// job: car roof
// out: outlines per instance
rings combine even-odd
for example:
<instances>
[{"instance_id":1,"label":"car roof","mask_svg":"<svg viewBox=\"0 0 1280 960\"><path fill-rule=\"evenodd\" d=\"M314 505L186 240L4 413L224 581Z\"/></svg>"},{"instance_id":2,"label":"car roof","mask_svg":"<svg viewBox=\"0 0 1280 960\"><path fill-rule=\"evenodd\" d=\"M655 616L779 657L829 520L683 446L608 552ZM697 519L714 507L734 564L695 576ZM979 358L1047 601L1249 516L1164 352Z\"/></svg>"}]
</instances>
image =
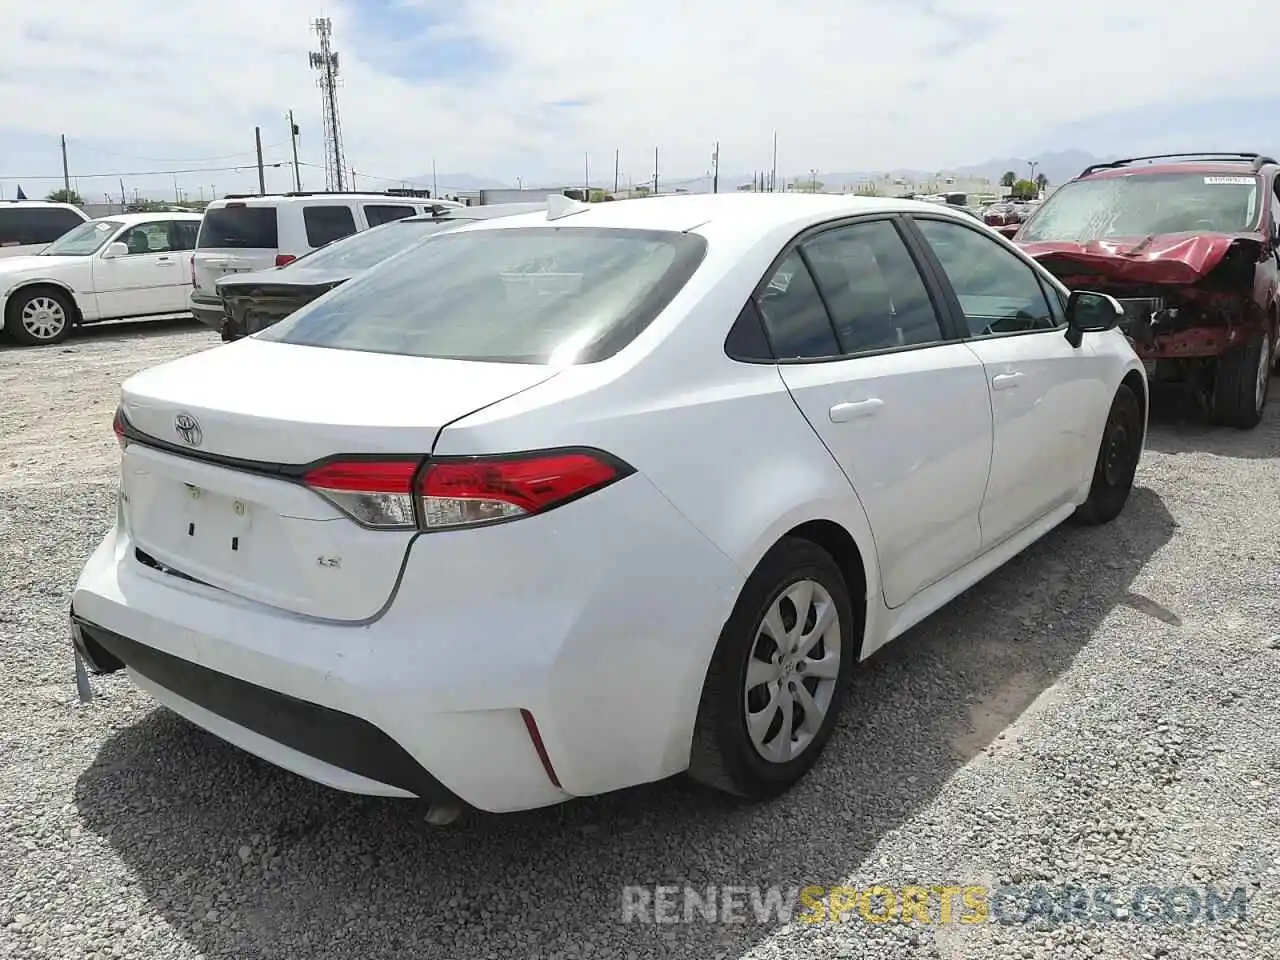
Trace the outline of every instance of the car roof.
<instances>
[{"instance_id":1,"label":"car roof","mask_svg":"<svg viewBox=\"0 0 1280 960\"><path fill-rule=\"evenodd\" d=\"M79 208L72 204L61 202L42 200L15 199L0 200L0 209L18 207L71 209L79 211Z\"/></svg>"},{"instance_id":2,"label":"car roof","mask_svg":"<svg viewBox=\"0 0 1280 960\"><path fill-rule=\"evenodd\" d=\"M92 218L96 221L108 221L117 222L127 225L134 225L142 223L161 221L184 220L198 221L202 219L202 214L181 212L155 212L153 213L138 213L100 216L102 217Z\"/></svg>"},{"instance_id":3,"label":"car roof","mask_svg":"<svg viewBox=\"0 0 1280 960\"><path fill-rule=\"evenodd\" d=\"M1194 162L1179 162L1157 163L1124 166L1097 170L1079 179L1092 179L1139 175L1182 173L1197 175L1257 176L1247 163L1227 161L1196 161Z\"/></svg>"},{"instance_id":4,"label":"car roof","mask_svg":"<svg viewBox=\"0 0 1280 960\"><path fill-rule=\"evenodd\" d=\"M731 228L746 237L762 238L777 228L839 217L878 213L939 212L962 221L972 221L960 210L922 201L837 194L742 193L688 194L628 199L609 203L584 204L582 210L552 219L540 212L464 224L456 232L466 232L483 229L512 229L550 224L560 227L597 227L687 232L714 224L717 230Z\"/></svg>"},{"instance_id":5,"label":"car roof","mask_svg":"<svg viewBox=\"0 0 1280 960\"><path fill-rule=\"evenodd\" d=\"M211 201L207 208L222 208L230 205L269 206L298 203L314 203L318 201L378 201L388 205L403 205L422 204L461 209L464 205L457 201L413 196L404 196L382 193L342 192L303 192L291 194L232 195Z\"/></svg>"},{"instance_id":6,"label":"car roof","mask_svg":"<svg viewBox=\"0 0 1280 960\"><path fill-rule=\"evenodd\" d=\"M531 201L480 205L457 208L446 208L438 213L418 215L403 219L408 221L429 222L481 220L547 210L546 201Z\"/></svg>"}]
</instances>

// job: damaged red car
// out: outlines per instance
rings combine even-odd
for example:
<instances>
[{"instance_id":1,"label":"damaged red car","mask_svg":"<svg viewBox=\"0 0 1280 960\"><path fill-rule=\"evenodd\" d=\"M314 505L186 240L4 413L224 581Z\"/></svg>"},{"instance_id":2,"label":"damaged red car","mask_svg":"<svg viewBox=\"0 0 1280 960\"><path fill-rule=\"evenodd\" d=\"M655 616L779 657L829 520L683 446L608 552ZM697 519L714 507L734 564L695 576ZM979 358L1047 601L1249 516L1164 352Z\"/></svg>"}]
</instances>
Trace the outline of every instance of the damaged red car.
<instances>
[{"instance_id":1,"label":"damaged red car","mask_svg":"<svg viewBox=\"0 0 1280 960\"><path fill-rule=\"evenodd\" d=\"M1280 354L1280 163L1259 154L1180 154L1135 158L1094 165L1055 191L1011 238L1072 290L1085 289L1108 293L1120 301L1127 316L1122 326L1146 366L1150 381L1183 383L1215 422L1248 430L1262 419L1272 371Z\"/></svg>"}]
</instances>

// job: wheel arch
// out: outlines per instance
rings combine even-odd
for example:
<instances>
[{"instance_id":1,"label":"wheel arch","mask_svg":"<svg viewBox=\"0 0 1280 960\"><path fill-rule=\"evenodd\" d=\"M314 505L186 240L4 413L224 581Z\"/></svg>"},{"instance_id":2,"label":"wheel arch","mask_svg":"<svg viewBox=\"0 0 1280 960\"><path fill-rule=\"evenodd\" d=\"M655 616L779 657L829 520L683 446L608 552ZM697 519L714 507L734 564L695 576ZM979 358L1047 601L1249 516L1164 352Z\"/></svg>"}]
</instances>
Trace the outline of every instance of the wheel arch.
<instances>
[{"instance_id":1,"label":"wheel arch","mask_svg":"<svg viewBox=\"0 0 1280 960\"><path fill-rule=\"evenodd\" d=\"M40 277L21 280L6 291L0 299L0 318L7 319L7 312L14 297L22 292L37 288L48 288L65 294L70 302L73 313L71 321L74 326L83 323L83 313L75 290L69 285L62 281L49 278Z\"/></svg>"},{"instance_id":2,"label":"wheel arch","mask_svg":"<svg viewBox=\"0 0 1280 960\"><path fill-rule=\"evenodd\" d=\"M1149 423L1149 385L1143 372L1138 369L1129 369L1121 379L1121 385L1129 387L1134 393L1137 398L1142 416L1144 445Z\"/></svg>"}]
</instances>

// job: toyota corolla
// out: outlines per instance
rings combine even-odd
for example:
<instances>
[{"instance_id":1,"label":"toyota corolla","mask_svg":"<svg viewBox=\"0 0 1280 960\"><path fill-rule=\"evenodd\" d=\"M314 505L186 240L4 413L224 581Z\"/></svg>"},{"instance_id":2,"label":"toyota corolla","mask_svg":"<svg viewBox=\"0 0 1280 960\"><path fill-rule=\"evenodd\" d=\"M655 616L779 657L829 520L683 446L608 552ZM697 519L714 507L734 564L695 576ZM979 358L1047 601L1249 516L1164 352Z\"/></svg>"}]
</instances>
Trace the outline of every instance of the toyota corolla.
<instances>
[{"instance_id":1,"label":"toyota corolla","mask_svg":"<svg viewBox=\"0 0 1280 960\"><path fill-rule=\"evenodd\" d=\"M1147 393L1144 369L1117 325L1122 310L1110 296L1066 289L1033 260L964 212L913 201L829 196L726 195L657 198L593 205L554 201L548 211L462 226L377 266L256 335L138 373L124 384L114 427L123 450L116 523L87 562L72 598L72 634L79 677L121 670L159 702L234 744L308 778L351 792L427 799L442 816L467 806L495 812L533 808L682 774L740 797L775 797L806 774L828 742L855 664L1065 522L1103 524L1123 510L1145 445Z\"/></svg>"}]
</instances>

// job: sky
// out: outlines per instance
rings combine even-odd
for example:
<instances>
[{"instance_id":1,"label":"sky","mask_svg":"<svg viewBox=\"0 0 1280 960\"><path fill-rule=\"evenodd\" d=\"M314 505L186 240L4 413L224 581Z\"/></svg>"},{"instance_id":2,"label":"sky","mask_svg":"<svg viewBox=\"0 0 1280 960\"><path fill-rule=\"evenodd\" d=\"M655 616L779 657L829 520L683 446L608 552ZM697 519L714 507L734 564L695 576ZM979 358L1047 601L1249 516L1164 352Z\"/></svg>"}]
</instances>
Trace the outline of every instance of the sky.
<instances>
[{"instance_id":1,"label":"sky","mask_svg":"<svg viewBox=\"0 0 1280 960\"><path fill-rule=\"evenodd\" d=\"M318 46L309 24L316 15L331 17L343 78L339 98L346 157L360 187L382 189L430 171L464 173L513 185L612 184L616 149L622 183L652 181L657 147L660 184L699 177L710 168L713 144L720 143L721 169L736 175L769 168L776 130L780 177L836 170L941 169L1045 150L1075 148L1105 154L1177 149L1262 149L1280 142L1280 80L1270 39L1280 35L1280 6L1272 0L1235 0L1222 6L1150 0L792 0L652 0L646 3L596 0L222 0L216 4L144 0L44 0L6 5L0 48L0 197L13 198L18 183L33 198L61 185L60 136L66 135L70 173L87 201L126 193L206 195L257 189L253 127L261 126L266 163L268 190L288 189L291 179L287 110L299 125L303 188L324 187L321 97L307 55Z\"/></svg>"}]
</instances>

